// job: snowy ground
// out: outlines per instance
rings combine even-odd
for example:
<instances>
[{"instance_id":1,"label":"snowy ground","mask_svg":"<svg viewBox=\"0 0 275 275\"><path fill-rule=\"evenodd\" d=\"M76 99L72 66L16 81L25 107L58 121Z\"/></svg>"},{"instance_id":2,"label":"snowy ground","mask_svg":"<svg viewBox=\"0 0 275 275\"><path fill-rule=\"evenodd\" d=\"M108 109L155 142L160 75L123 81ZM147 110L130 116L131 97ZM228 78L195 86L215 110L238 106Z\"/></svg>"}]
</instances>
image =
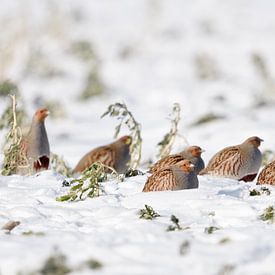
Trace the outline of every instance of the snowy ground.
<instances>
[{"instance_id":1,"label":"snowy ground","mask_svg":"<svg viewBox=\"0 0 275 275\"><path fill-rule=\"evenodd\" d=\"M157 144L169 128L168 114L174 102L179 102L182 107L182 119L179 132L192 144L196 144L205 149L204 158L206 162L216 151L225 146L239 143L249 136L257 135L265 140L261 149L275 150L274 130L275 21L274 14L275 2L268 0L222 0L170 1L166 0L74 1L39 1L2 0L0 12L0 79L10 78L18 84L30 117L37 106L33 100L37 96L61 102L66 114L65 118L55 119L48 117L46 124L52 151L63 156L73 167L81 156L93 147L110 142L116 121L100 117L110 103L124 101L142 125L143 149L142 161L155 157ZM274 205L275 187L270 187L271 195L249 196L249 189L255 188L255 183L247 184L225 179L199 178L200 186L198 190L141 194L147 176L132 177L121 184L113 181L104 183L106 195L80 202L70 203L55 202L55 198L65 193L67 189L62 186L63 177L50 171L31 177L0 177L0 226L10 220L20 220L21 224L9 236L0 231L0 275L6 275L38 270L56 247L68 257L69 266L74 267L91 258L99 260L104 267L96 273L101 274L275 274L275 250L274 225L261 221L259 216L267 206ZM83 102L76 99L83 87L91 64L72 55L69 48L72 43L81 40L89 41L95 50L100 67L100 73L106 88L105 95ZM149 204L162 216L152 221L139 219L138 210ZM182 231L166 232L172 213L178 217L182 226L190 228ZM193 127L192 123L209 113L220 115L223 119ZM260 56L266 65L266 73L260 72L251 60L254 53ZM25 236L21 234L30 230L44 233L43 236ZM180 138L172 151L180 151L185 144ZM212 234L206 234L204 229L211 226L220 228ZM0 98L0 111L4 110L9 100ZM91 274L91 269L81 269L73 274ZM188 243L185 253L180 253L182 243ZM206 78L200 77L201 69L206 66ZM32 62L33 55L38 52L39 63ZM3 144L6 130L1 130L0 140ZM51 75L44 73L50 69L58 73ZM205 64L198 66L198 60Z\"/></svg>"}]
</instances>

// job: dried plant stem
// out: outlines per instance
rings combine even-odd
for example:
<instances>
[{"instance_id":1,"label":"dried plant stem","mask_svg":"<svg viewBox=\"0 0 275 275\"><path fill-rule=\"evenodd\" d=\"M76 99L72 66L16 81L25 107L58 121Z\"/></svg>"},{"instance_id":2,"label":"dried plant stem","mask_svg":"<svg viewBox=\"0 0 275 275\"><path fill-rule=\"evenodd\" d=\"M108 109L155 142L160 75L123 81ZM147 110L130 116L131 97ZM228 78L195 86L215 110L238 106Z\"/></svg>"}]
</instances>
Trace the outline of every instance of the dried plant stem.
<instances>
[{"instance_id":1,"label":"dried plant stem","mask_svg":"<svg viewBox=\"0 0 275 275\"><path fill-rule=\"evenodd\" d=\"M107 115L109 115L112 117L118 117L116 118L120 121L119 123L115 128L115 133L114 137L116 138L118 135L123 124L125 124L128 128L132 137L132 143L130 149L131 159L129 165L128 163L129 168L134 170L135 169L139 166L141 159L142 140L141 135L141 125L137 122L132 114L124 103L116 103L110 105L107 110L101 117L101 118Z\"/></svg>"},{"instance_id":2,"label":"dried plant stem","mask_svg":"<svg viewBox=\"0 0 275 275\"><path fill-rule=\"evenodd\" d=\"M15 95L10 95L12 101L12 105L13 121L10 123L12 124L11 128L6 137L6 143L4 147L4 156L5 154L2 172L1 171L2 175L10 175L16 173L16 171L18 167L18 154L20 150L20 145L22 138L22 133L21 128L17 125L16 108L16 99ZM25 156L24 162L28 164L28 160Z\"/></svg>"},{"instance_id":3,"label":"dried plant stem","mask_svg":"<svg viewBox=\"0 0 275 275\"><path fill-rule=\"evenodd\" d=\"M180 116L181 108L179 104L178 103L174 103L172 111L170 115L169 114L169 118L171 121L171 126L169 131L158 144L159 148L159 151L157 155L157 158L160 159L170 154L172 147L178 134L178 127L180 120Z\"/></svg>"}]
</instances>

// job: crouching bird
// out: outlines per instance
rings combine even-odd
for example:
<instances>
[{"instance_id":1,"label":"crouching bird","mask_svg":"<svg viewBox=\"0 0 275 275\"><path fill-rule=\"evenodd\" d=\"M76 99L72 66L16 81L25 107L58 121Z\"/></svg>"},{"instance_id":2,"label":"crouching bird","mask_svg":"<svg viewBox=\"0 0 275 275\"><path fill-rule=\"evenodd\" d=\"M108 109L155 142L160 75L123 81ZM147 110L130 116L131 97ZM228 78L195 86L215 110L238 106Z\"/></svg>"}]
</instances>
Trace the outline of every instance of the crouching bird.
<instances>
[{"instance_id":1,"label":"crouching bird","mask_svg":"<svg viewBox=\"0 0 275 275\"><path fill-rule=\"evenodd\" d=\"M190 146L186 148L181 152L177 154L170 155L163 158L158 161L151 167L149 171L150 173L154 173L163 168L169 166L176 164L181 161L185 159L190 160L194 165L194 171L198 174L205 166L203 159L201 157L202 152L205 152L198 146Z\"/></svg>"},{"instance_id":2,"label":"crouching bird","mask_svg":"<svg viewBox=\"0 0 275 275\"><path fill-rule=\"evenodd\" d=\"M132 142L131 136L123 136L116 141L110 144L103 146L98 147L92 150L83 156L80 160L72 172L76 173L80 173L93 164L93 163L98 161L106 165L115 169L119 173L125 173L129 167L127 165L131 158L130 151L130 146Z\"/></svg>"},{"instance_id":3,"label":"crouching bird","mask_svg":"<svg viewBox=\"0 0 275 275\"><path fill-rule=\"evenodd\" d=\"M30 170L33 172L37 172L48 169L49 165L50 157L50 148L49 144L46 130L45 125L45 118L49 115L49 111L45 108L39 108L35 113L33 117L30 129L27 135L22 138L20 145L20 147L17 158L17 164L18 162L16 173L19 174L24 175L30 172Z\"/></svg>"},{"instance_id":4,"label":"crouching bird","mask_svg":"<svg viewBox=\"0 0 275 275\"><path fill-rule=\"evenodd\" d=\"M185 189L198 188L198 184L199 184L198 180L197 175L194 171L194 164L190 163L192 162L186 159L181 161L176 164L161 169L152 174L148 179L143 189L143 192L157 191L174 190L180 190Z\"/></svg>"},{"instance_id":5,"label":"crouching bird","mask_svg":"<svg viewBox=\"0 0 275 275\"><path fill-rule=\"evenodd\" d=\"M259 169L261 165L262 159L262 154L258 148L263 140L256 136L254 136L247 139L242 143L238 145L227 147L215 154L209 162L206 168L201 171L200 174L201 175L207 174L216 176L225 177L238 180L242 180L246 182L254 180L257 175Z\"/></svg>"},{"instance_id":6,"label":"crouching bird","mask_svg":"<svg viewBox=\"0 0 275 275\"><path fill-rule=\"evenodd\" d=\"M272 161L272 162L265 166L261 172L260 173L257 179L257 185L262 184L266 184L275 185L275 161Z\"/></svg>"}]
</instances>

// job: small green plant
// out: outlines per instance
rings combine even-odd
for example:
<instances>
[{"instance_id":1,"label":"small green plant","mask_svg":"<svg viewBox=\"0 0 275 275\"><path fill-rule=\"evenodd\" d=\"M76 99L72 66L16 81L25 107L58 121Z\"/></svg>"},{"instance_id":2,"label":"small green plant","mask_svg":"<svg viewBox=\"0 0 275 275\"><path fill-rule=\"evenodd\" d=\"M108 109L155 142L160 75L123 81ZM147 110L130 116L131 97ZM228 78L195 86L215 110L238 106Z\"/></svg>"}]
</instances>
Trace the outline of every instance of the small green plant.
<instances>
[{"instance_id":1,"label":"small green plant","mask_svg":"<svg viewBox=\"0 0 275 275\"><path fill-rule=\"evenodd\" d=\"M51 169L56 172L61 174L67 177L72 177L73 173L72 169L67 165L63 158L57 155L58 154L51 153L51 158L50 156L51 164Z\"/></svg>"},{"instance_id":2,"label":"small green plant","mask_svg":"<svg viewBox=\"0 0 275 275\"><path fill-rule=\"evenodd\" d=\"M125 178L138 176L139 175L143 175L146 174L141 171L136 169L135 170L131 169L128 169L125 174Z\"/></svg>"},{"instance_id":3,"label":"small green plant","mask_svg":"<svg viewBox=\"0 0 275 275\"><path fill-rule=\"evenodd\" d=\"M171 218L170 219L172 223L172 225L169 225L166 231L170 231L183 230L183 229L179 224L179 220L175 215L171 215ZM186 229L188 228L183 228Z\"/></svg>"},{"instance_id":4,"label":"small green plant","mask_svg":"<svg viewBox=\"0 0 275 275\"><path fill-rule=\"evenodd\" d=\"M190 242L186 240L186 241L183 242L180 246L180 255L182 255L182 256L187 254L190 250Z\"/></svg>"},{"instance_id":5,"label":"small green plant","mask_svg":"<svg viewBox=\"0 0 275 275\"><path fill-rule=\"evenodd\" d=\"M103 266L102 263L97 260L93 259L90 259L86 261L85 264L89 269L96 270L102 269Z\"/></svg>"},{"instance_id":6,"label":"small green plant","mask_svg":"<svg viewBox=\"0 0 275 275\"><path fill-rule=\"evenodd\" d=\"M260 216L260 219L264 221L269 221L267 222L273 223L275 218L275 210L273 206L269 206L269 208L268 206Z\"/></svg>"},{"instance_id":7,"label":"small green plant","mask_svg":"<svg viewBox=\"0 0 275 275\"><path fill-rule=\"evenodd\" d=\"M220 229L221 228L219 228L215 226L209 226L211 227L206 227L204 230L205 233L208 234L212 234L216 231Z\"/></svg>"},{"instance_id":8,"label":"small green plant","mask_svg":"<svg viewBox=\"0 0 275 275\"><path fill-rule=\"evenodd\" d=\"M204 115L200 118L191 124L191 126L198 126L208 123L212 122L217 120L224 119L224 116L216 114L215 114L211 112L212 113L208 113Z\"/></svg>"},{"instance_id":9,"label":"small green plant","mask_svg":"<svg viewBox=\"0 0 275 275\"><path fill-rule=\"evenodd\" d=\"M259 196L263 194L268 195L272 194L271 193L270 189L266 187L261 187L260 190L254 189L250 190L249 192L250 196Z\"/></svg>"},{"instance_id":10,"label":"small green plant","mask_svg":"<svg viewBox=\"0 0 275 275\"><path fill-rule=\"evenodd\" d=\"M87 61L96 60L96 56L93 48L91 43L89 41L81 40L79 41L77 41L73 42L70 48L70 51L75 55L84 61Z\"/></svg>"},{"instance_id":11,"label":"small green plant","mask_svg":"<svg viewBox=\"0 0 275 275\"><path fill-rule=\"evenodd\" d=\"M22 133L21 129L18 125L17 121L16 104L16 99L15 95L11 95L12 103L12 109L11 107L12 113L11 128L8 133L6 137L6 141L4 147L4 159L1 174L7 176L13 174L15 174L19 165L24 166L27 168L30 167L28 159L23 155L25 154L20 154L20 144L22 139ZM22 163L19 163L19 155L20 155L20 159Z\"/></svg>"},{"instance_id":12,"label":"small green plant","mask_svg":"<svg viewBox=\"0 0 275 275\"><path fill-rule=\"evenodd\" d=\"M228 264L223 266L221 266L223 267L219 270L217 275L228 275L232 274L235 268L235 266Z\"/></svg>"},{"instance_id":13,"label":"small green plant","mask_svg":"<svg viewBox=\"0 0 275 275\"><path fill-rule=\"evenodd\" d=\"M18 92L19 93L17 85L9 80L5 80L1 82L0 83L0 97L5 97L11 94L13 94L17 96L18 96Z\"/></svg>"},{"instance_id":14,"label":"small green plant","mask_svg":"<svg viewBox=\"0 0 275 275\"><path fill-rule=\"evenodd\" d=\"M78 179L74 179L70 182L70 186L71 185L76 183L77 184L72 186L68 194L60 197L56 198L56 200L61 202L66 201L85 200L87 197L92 198L96 197L100 195L100 190L101 188L100 183L107 180L107 175L106 170L108 169L112 171L111 175L116 175L117 178L118 176L114 169L103 164L99 162L95 162L89 167L83 171Z\"/></svg>"},{"instance_id":15,"label":"small green plant","mask_svg":"<svg viewBox=\"0 0 275 275\"><path fill-rule=\"evenodd\" d=\"M119 123L115 128L115 132L114 137L117 138L117 137L120 132L122 125L125 124L128 128L132 137L132 143L130 149L131 159L129 165L128 163L129 168L134 170L139 166L141 159L142 140L141 135L141 125L137 122L132 114L124 103L116 103L110 105L107 110L101 117L102 118L108 115L112 117L116 117L120 122Z\"/></svg>"},{"instance_id":16,"label":"small green plant","mask_svg":"<svg viewBox=\"0 0 275 275\"><path fill-rule=\"evenodd\" d=\"M105 86L100 76L99 67L99 65L95 66L93 66L88 73L88 74L85 81L85 85L83 90L80 95L80 100L82 100L84 101L94 96L102 95L103 94L105 90Z\"/></svg>"},{"instance_id":17,"label":"small green plant","mask_svg":"<svg viewBox=\"0 0 275 275\"><path fill-rule=\"evenodd\" d=\"M156 219L154 218L161 216L150 206L145 204L145 208L144 209L140 209L139 212L140 217L138 218L145 219L150 219L148 220Z\"/></svg>"},{"instance_id":18,"label":"small green plant","mask_svg":"<svg viewBox=\"0 0 275 275\"><path fill-rule=\"evenodd\" d=\"M170 115L169 114L169 118L171 122L171 126L169 131L158 144L157 144L159 148L159 151L156 157L160 159L165 157L170 154L171 150L178 133L178 126L180 119L180 113L181 109L179 104L178 103L174 103L172 111Z\"/></svg>"},{"instance_id":19,"label":"small green plant","mask_svg":"<svg viewBox=\"0 0 275 275\"><path fill-rule=\"evenodd\" d=\"M73 270L68 266L67 261L67 257L62 253L57 250L45 261L45 262L41 269L36 273L33 274L54 275L62 275L70 273Z\"/></svg>"},{"instance_id":20,"label":"small green plant","mask_svg":"<svg viewBox=\"0 0 275 275\"><path fill-rule=\"evenodd\" d=\"M222 238L219 242L219 244L223 245L224 244L228 243L232 240L228 237L226 237Z\"/></svg>"},{"instance_id":21,"label":"small green plant","mask_svg":"<svg viewBox=\"0 0 275 275\"><path fill-rule=\"evenodd\" d=\"M31 230L27 231L26 231L21 234L24 236L39 236L40 237L45 236L45 233L43 232L35 232Z\"/></svg>"}]
</instances>

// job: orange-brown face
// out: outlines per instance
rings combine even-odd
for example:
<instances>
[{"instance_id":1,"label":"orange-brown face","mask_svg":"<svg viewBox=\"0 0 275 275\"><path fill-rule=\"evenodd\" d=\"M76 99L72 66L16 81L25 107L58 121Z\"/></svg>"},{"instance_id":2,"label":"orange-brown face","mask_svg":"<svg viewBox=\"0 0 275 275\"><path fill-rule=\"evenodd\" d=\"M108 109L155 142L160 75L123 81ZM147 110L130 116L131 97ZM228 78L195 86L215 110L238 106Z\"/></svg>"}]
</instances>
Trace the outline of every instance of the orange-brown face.
<instances>
[{"instance_id":1,"label":"orange-brown face","mask_svg":"<svg viewBox=\"0 0 275 275\"><path fill-rule=\"evenodd\" d=\"M188 160L184 160L180 162L179 161L178 166L185 172L189 172L194 171L194 166L191 162L191 161Z\"/></svg>"},{"instance_id":2,"label":"orange-brown face","mask_svg":"<svg viewBox=\"0 0 275 275\"><path fill-rule=\"evenodd\" d=\"M188 152L190 152L192 156L196 157L200 157L203 151L204 152L204 150L203 150L198 146L190 146L188 150Z\"/></svg>"},{"instance_id":3,"label":"orange-brown face","mask_svg":"<svg viewBox=\"0 0 275 275\"><path fill-rule=\"evenodd\" d=\"M123 142L123 143L127 145L131 145L132 141L132 137L130 136L124 136L119 139Z\"/></svg>"},{"instance_id":4,"label":"orange-brown face","mask_svg":"<svg viewBox=\"0 0 275 275\"><path fill-rule=\"evenodd\" d=\"M36 118L39 122L43 122L45 119L49 114L49 112L47 108L41 108L39 109L35 112L35 116Z\"/></svg>"},{"instance_id":5,"label":"orange-brown face","mask_svg":"<svg viewBox=\"0 0 275 275\"><path fill-rule=\"evenodd\" d=\"M254 145L252 146L258 147L262 144L260 143L263 142L263 139L260 138L256 136L254 136L249 138L248 137L247 141L252 144Z\"/></svg>"}]
</instances>

